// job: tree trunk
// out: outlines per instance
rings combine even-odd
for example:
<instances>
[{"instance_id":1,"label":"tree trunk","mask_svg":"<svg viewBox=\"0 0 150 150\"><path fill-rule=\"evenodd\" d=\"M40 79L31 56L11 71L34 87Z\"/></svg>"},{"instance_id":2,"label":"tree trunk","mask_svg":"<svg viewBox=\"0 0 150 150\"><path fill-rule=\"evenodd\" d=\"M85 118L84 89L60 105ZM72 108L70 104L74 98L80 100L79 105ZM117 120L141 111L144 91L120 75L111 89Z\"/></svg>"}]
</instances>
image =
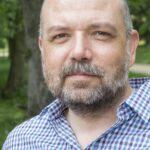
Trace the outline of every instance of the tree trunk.
<instances>
[{"instance_id":1,"label":"tree trunk","mask_svg":"<svg viewBox=\"0 0 150 150\"><path fill-rule=\"evenodd\" d=\"M10 67L7 82L5 87L3 93L4 96L8 96L11 95L19 90L23 86L25 78L25 51L23 31L20 31L16 33L13 38L9 38L8 41L9 51L10 63Z\"/></svg>"},{"instance_id":2,"label":"tree trunk","mask_svg":"<svg viewBox=\"0 0 150 150\"><path fill-rule=\"evenodd\" d=\"M29 69L28 88L28 100L29 98L28 105L28 114L31 116L36 114L45 106L49 103L52 98L52 97L46 85L45 84L42 72L41 61L40 51L38 47L38 35L39 19L40 11L42 4L43 0L22 0L23 13L24 19L24 23L26 34L26 44L31 53L31 56L29 60Z\"/></svg>"}]
</instances>

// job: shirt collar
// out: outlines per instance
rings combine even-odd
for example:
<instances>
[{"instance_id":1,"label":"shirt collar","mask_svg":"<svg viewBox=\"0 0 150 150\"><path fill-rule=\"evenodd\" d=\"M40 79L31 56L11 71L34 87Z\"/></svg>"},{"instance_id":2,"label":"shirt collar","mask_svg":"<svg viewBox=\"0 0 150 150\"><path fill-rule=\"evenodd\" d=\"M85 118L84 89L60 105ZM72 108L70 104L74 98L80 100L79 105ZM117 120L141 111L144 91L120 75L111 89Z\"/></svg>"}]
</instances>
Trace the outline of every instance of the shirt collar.
<instances>
[{"instance_id":1,"label":"shirt collar","mask_svg":"<svg viewBox=\"0 0 150 150\"><path fill-rule=\"evenodd\" d=\"M54 101L44 109L42 111L40 114L40 116L42 116L46 114L49 115L47 116L49 121L53 121L59 118L63 115L64 112L67 107L60 101L62 100L57 99Z\"/></svg>"},{"instance_id":2,"label":"shirt collar","mask_svg":"<svg viewBox=\"0 0 150 150\"><path fill-rule=\"evenodd\" d=\"M129 105L132 109L133 110L138 113L138 114L144 121L148 122L150 118L150 78L144 77L146 78L133 78L129 80L132 88L135 90L132 94L125 102L128 106ZM43 110L40 115L46 114L47 110L48 112L50 121L52 121L62 116L64 112L64 111L67 107L60 101L62 100L57 99Z\"/></svg>"},{"instance_id":3,"label":"shirt collar","mask_svg":"<svg viewBox=\"0 0 150 150\"><path fill-rule=\"evenodd\" d=\"M148 122L150 119L150 78L132 78L134 79L130 79L130 83L132 88L135 90L132 94L126 101L126 102L140 117L146 122Z\"/></svg>"},{"instance_id":4,"label":"shirt collar","mask_svg":"<svg viewBox=\"0 0 150 150\"><path fill-rule=\"evenodd\" d=\"M64 115L64 113L67 107L63 104L61 100L57 99L48 106L41 112L40 116L46 114L47 119L51 124L53 128L60 138L61 137L63 139L69 144L73 147L75 147L75 149L81 149L79 143L77 143L77 141L76 136L75 136L73 131L72 130L72 129L68 123Z\"/></svg>"}]
</instances>

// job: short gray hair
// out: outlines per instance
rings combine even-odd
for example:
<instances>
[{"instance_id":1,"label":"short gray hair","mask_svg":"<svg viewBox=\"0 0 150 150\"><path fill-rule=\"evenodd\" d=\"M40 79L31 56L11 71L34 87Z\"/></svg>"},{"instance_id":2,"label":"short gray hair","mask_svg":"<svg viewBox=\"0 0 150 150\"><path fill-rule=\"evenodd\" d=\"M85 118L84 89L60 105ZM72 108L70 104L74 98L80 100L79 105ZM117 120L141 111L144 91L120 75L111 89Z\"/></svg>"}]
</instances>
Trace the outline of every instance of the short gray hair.
<instances>
[{"instance_id":1,"label":"short gray hair","mask_svg":"<svg viewBox=\"0 0 150 150\"><path fill-rule=\"evenodd\" d=\"M127 0L122 0L123 4L123 9L124 21L126 29L126 32L127 38L130 38L132 29L133 29L133 23L131 17L129 6Z\"/></svg>"},{"instance_id":2,"label":"short gray hair","mask_svg":"<svg viewBox=\"0 0 150 150\"><path fill-rule=\"evenodd\" d=\"M123 3L123 8L124 22L126 28L126 32L127 38L130 38L132 29L133 29L133 25L131 17L130 12L129 6L127 0L121 0ZM39 33L40 36L42 36L42 23L43 25L42 19L43 21L42 16L43 6L42 7L40 17ZM44 0L43 4L44 4L45 0Z\"/></svg>"}]
</instances>

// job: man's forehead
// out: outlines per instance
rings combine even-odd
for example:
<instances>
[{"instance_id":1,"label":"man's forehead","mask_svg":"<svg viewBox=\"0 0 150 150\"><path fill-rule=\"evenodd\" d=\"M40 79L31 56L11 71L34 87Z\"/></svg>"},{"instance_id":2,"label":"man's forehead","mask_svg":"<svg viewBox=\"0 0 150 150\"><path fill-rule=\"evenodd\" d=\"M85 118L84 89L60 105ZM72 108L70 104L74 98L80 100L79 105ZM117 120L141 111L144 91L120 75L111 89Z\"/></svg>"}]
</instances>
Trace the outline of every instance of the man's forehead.
<instances>
[{"instance_id":1,"label":"man's forehead","mask_svg":"<svg viewBox=\"0 0 150 150\"><path fill-rule=\"evenodd\" d=\"M75 9L77 10L78 8L80 11L81 7L83 9L101 9L108 6L108 5L112 7L113 9L113 7L120 8L121 4L122 0L45 0L43 6L46 10L46 8L49 9L56 11L65 11Z\"/></svg>"},{"instance_id":2,"label":"man's forehead","mask_svg":"<svg viewBox=\"0 0 150 150\"><path fill-rule=\"evenodd\" d=\"M86 28L93 23L102 22L115 26L119 24L119 28L121 25L121 29L124 26L122 18L122 8L119 3L114 3L114 1L119 2L123 0L45 0L44 5L42 11L41 21L42 25L46 24L46 27L54 25L56 26L61 25L69 26L73 28L75 27L81 29Z\"/></svg>"}]
</instances>

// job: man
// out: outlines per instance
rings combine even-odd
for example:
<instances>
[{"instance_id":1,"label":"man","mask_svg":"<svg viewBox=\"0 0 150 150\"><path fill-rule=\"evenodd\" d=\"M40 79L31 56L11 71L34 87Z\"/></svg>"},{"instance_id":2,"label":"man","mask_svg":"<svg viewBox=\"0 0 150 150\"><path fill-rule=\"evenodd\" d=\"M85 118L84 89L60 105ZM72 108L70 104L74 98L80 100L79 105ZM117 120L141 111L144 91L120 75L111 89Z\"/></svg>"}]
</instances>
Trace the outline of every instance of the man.
<instances>
[{"instance_id":1,"label":"man","mask_svg":"<svg viewBox=\"0 0 150 150\"><path fill-rule=\"evenodd\" d=\"M52 93L58 99L48 106L37 116L25 122L14 129L9 135L4 144L3 149L10 150L78 150L82 149L89 150L150 150L150 80L147 78L131 80L129 85L128 76L128 69L133 65L135 58L135 53L138 42L138 32L132 29L132 24L127 4L125 0L45 0L41 12L41 23L39 41L39 45L41 50L44 76L47 84Z\"/></svg>"}]
</instances>

